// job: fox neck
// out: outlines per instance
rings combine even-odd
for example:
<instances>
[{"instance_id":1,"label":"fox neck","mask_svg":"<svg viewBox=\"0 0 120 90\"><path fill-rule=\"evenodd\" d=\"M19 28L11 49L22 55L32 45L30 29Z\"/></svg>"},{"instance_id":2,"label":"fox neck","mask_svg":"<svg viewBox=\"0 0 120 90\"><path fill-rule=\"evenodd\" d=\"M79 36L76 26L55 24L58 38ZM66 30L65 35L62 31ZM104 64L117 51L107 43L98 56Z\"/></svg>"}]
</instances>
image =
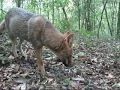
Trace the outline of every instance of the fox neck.
<instances>
[{"instance_id":1,"label":"fox neck","mask_svg":"<svg viewBox=\"0 0 120 90\"><path fill-rule=\"evenodd\" d=\"M59 48L62 43L62 42L64 38L63 34L55 29L54 30L52 29L48 29L50 30L45 30L44 35L45 33L44 37L45 35L44 40L44 45L50 49L54 52L59 52L60 48Z\"/></svg>"}]
</instances>

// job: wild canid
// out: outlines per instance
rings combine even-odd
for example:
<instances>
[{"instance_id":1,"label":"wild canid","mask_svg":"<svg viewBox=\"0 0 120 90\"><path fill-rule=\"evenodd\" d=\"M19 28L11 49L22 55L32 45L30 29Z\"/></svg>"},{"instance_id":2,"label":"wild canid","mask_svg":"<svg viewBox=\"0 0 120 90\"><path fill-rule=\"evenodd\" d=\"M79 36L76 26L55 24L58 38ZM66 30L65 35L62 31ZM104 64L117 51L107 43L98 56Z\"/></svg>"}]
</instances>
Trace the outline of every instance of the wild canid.
<instances>
[{"instance_id":1,"label":"wild canid","mask_svg":"<svg viewBox=\"0 0 120 90\"><path fill-rule=\"evenodd\" d=\"M46 19L42 16L40 15L36 15L32 13L26 11L20 8L11 8L7 13L4 20L0 23L0 32L4 31L5 29L8 30L8 34L10 39L11 39L12 43L12 50L15 57L19 57L18 56L16 49L16 45L17 43L16 38L18 37L20 40L20 44L25 40L31 43L35 50L35 55L37 59L37 62L38 68L43 75L45 74L45 70L43 61L42 60L42 47L45 46L52 50L58 57L63 63L66 66L70 66L72 63L72 48L71 48L73 40L73 33L65 32L67 33L63 34L59 31Z\"/></svg>"}]
</instances>

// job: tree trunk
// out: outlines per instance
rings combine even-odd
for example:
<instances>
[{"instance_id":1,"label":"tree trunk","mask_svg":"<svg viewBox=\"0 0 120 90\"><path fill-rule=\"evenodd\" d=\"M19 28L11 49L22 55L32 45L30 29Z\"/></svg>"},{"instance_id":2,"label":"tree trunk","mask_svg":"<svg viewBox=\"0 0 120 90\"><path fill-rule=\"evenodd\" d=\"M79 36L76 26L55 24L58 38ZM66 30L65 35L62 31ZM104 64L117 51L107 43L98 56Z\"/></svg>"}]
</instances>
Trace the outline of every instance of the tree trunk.
<instances>
[{"instance_id":1,"label":"tree trunk","mask_svg":"<svg viewBox=\"0 0 120 90\"><path fill-rule=\"evenodd\" d=\"M17 7L21 7L21 1L23 0L15 0L16 4Z\"/></svg>"},{"instance_id":2,"label":"tree trunk","mask_svg":"<svg viewBox=\"0 0 120 90\"><path fill-rule=\"evenodd\" d=\"M52 15L52 22L54 25L54 0L52 0L53 5L52 8L53 6Z\"/></svg>"},{"instance_id":3,"label":"tree trunk","mask_svg":"<svg viewBox=\"0 0 120 90\"><path fill-rule=\"evenodd\" d=\"M85 18L85 29L88 31L92 31L92 26L91 13L90 9L91 7L92 0L87 0L85 3L85 13L86 11Z\"/></svg>"},{"instance_id":4,"label":"tree trunk","mask_svg":"<svg viewBox=\"0 0 120 90\"><path fill-rule=\"evenodd\" d=\"M93 23L93 30L97 29L96 28L96 20L97 22L96 18L97 19L95 15L96 15L96 11L95 6L96 8L95 4L95 0L92 1L94 2L93 9L93 15L94 13L93 18L94 18Z\"/></svg>"},{"instance_id":5,"label":"tree trunk","mask_svg":"<svg viewBox=\"0 0 120 90\"><path fill-rule=\"evenodd\" d=\"M49 10L47 10L47 15L49 21ZM49 3L47 3L47 8L49 8Z\"/></svg>"},{"instance_id":6,"label":"tree trunk","mask_svg":"<svg viewBox=\"0 0 120 90\"><path fill-rule=\"evenodd\" d=\"M118 17L117 28L117 39L120 39L120 3L119 1L118 13Z\"/></svg>"},{"instance_id":7,"label":"tree trunk","mask_svg":"<svg viewBox=\"0 0 120 90\"><path fill-rule=\"evenodd\" d=\"M106 7L107 1L109 0L106 0L105 4L104 2L103 10L102 11L100 20L98 28L97 36L99 39L99 34L102 21L104 11Z\"/></svg>"},{"instance_id":8,"label":"tree trunk","mask_svg":"<svg viewBox=\"0 0 120 90\"><path fill-rule=\"evenodd\" d=\"M0 3L0 4L1 16L3 19L3 0L1 0Z\"/></svg>"},{"instance_id":9,"label":"tree trunk","mask_svg":"<svg viewBox=\"0 0 120 90\"><path fill-rule=\"evenodd\" d=\"M77 7L77 11L78 23L78 28L80 31L81 25L80 16L81 18L80 9L81 11L80 6L80 1L78 0L73 0L75 7Z\"/></svg>"},{"instance_id":10,"label":"tree trunk","mask_svg":"<svg viewBox=\"0 0 120 90\"><path fill-rule=\"evenodd\" d=\"M42 2L43 1L39 0L39 6L38 4L39 8L39 14L41 14L41 11L42 7L41 9L42 3Z\"/></svg>"},{"instance_id":11,"label":"tree trunk","mask_svg":"<svg viewBox=\"0 0 120 90\"><path fill-rule=\"evenodd\" d=\"M63 12L65 17L65 19L67 22L67 29L70 30L70 24L68 19L67 14L65 10L65 7L62 7Z\"/></svg>"},{"instance_id":12,"label":"tree trunk","mask_svg":"<svg viewBox=\"0 0 120 90\"><path fill-rule=\"evenodd\" d=\"M112 31L109 21L107 11L106 7L105 9L105 13L107 21L108 26L110 33L111 37L112 35Z\"/></svg>"},{"instance_id":13,"label":"tree trunk","mask_svg":"<svg viewBox=\"0 0 120 90\"><path fill-rule=\"evenodd\" d=\"M78 9L78 21L79 31L81 27L79 26L81 26L80 23L80 9Z\"/></svg>"}]
</instances>

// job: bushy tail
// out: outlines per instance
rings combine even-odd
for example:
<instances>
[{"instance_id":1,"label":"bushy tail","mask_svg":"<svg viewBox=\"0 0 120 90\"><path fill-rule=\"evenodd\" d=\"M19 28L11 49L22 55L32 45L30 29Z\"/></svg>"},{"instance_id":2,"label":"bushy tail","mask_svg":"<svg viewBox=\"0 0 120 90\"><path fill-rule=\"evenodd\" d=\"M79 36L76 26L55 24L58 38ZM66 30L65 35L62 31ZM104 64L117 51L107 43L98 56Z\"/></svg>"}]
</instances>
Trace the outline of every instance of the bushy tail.
<instances>
[{"instance_id":1,"label":"bushy tail","mask_svg":"<svg viewBox=\"0 0 120 90\"><path fill-rule=\"evenodd\" d=\"M5 29L5 20L3 20L0 24L0 33L2 33Z\"/></svg>"}]
</instances>

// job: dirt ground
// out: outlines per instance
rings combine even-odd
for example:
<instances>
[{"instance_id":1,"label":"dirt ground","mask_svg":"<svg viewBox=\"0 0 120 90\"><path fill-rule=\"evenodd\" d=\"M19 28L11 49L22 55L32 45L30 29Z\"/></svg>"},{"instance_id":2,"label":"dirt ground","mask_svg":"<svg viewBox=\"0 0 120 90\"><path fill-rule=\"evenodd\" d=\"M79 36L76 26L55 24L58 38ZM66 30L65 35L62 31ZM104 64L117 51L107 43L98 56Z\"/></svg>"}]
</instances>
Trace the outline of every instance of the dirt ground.
<instances>
[{"instance_id":1,"label":"dirt ground","mask_svg":"<svg viewBox=\"0 0 120 90\"><path fill-rule=\"evenodd\" d=\"M73 64L75 64L71 67L66 67L60 62L59 62L55 59L55 55L48 49L44 48L43 52L43 56L45 65L46 73L46 77L44 78L41 77L40 73L36 71L36 62L35 58L32 57L33 53L33 49L29 47L29 44L23 44L23 48L26 53L28 54L28 58L26 59L20 55L19 54L20 57L16 59L13 56L11 52L11 43L9 39L4 35L0 35L0 90L120 90L120 43L119 41L111 40L107 40L89 39L79 38L78 40L74 40L73 47ZM25 47L29 48L26 51Z\"/></svg>"}]
</instances>

